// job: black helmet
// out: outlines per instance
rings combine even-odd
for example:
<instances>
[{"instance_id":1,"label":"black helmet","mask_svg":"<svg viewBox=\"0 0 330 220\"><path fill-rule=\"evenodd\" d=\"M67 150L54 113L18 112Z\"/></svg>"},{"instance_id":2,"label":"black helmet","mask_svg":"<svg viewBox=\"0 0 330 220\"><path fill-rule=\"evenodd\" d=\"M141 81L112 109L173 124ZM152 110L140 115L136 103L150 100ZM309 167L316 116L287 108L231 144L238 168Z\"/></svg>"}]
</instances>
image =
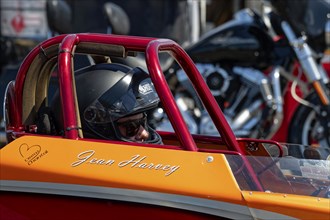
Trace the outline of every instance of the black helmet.
<instances>
[{"instance_id":1,"label":"black helmet","mask_svg":"<svg viewBox=\"0 0 330 220\"><path fill-rule=\"evenodd\" d=\"M116 121L121 118L145 112L158 106L159 99L149 76L150 75L140 68L132 68L121 64L108 63L89 66L76 72L76 88L83 133L85 137L100 137L104 139L121 140L130 142L132 141L121 135L116 125ZM145 128L149 133L149 139L143 142L161 144L161 139L158 133L153 130L147 123Z\"/></svg>"}]
</instances>

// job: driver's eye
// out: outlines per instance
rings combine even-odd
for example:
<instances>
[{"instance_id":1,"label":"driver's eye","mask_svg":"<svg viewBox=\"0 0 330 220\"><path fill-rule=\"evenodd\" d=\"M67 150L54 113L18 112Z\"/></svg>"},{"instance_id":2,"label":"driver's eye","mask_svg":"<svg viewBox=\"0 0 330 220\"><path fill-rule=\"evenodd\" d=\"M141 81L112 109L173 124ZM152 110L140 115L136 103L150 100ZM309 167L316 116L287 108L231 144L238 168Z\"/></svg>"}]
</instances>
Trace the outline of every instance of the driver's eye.
<instances>
[{"instance_id":1,"label":"driver's eye","mask_svg":"<svg viewBox=\"0 0 330 220\"><path fill-rule=\"evenodd\" d=\"M122 133L124 133L123 135L127 137L131 137L135 136L138 132L140 128L140 126L143 126L146 130L146 127L147 119L145 115L143 117L138 119L122 122L117 122L117 125L119 128L123 128L120 130L125 131Z\"/></svg>"},{"instance_id":2,"label":"driver's eye","mask_svg":"<svg viewBox=\"0 0 330 220\"><path fill-rule=\"evenodd\" d=\"M127 124L126 127L126 136L129 137L135 136L138 132L140 128L140 124L130 123L132 124Z\"/></svg>"}]
</instances>

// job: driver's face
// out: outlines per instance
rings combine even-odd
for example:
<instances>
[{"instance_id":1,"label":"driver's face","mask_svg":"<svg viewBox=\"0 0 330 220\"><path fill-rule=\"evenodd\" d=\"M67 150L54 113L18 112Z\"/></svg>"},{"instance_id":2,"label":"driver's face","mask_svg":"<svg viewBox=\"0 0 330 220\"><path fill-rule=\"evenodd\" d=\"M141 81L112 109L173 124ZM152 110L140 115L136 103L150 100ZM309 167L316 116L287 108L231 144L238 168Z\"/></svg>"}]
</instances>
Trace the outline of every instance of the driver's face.
<instances>
[{"instance_id":1,"label":"driver's face","mask_svg":"<svg viewBox=\"0 0 330 220\"><path fill-rule=\"evenodd\" d=\"M122 118L117 121L117 125L120 132L122 136L130 140L135 141L142 142L148 139L150 134L149 133L146 129L147 121L146 117L142 112L138 114Z\"/></svg>"}]
</instances>

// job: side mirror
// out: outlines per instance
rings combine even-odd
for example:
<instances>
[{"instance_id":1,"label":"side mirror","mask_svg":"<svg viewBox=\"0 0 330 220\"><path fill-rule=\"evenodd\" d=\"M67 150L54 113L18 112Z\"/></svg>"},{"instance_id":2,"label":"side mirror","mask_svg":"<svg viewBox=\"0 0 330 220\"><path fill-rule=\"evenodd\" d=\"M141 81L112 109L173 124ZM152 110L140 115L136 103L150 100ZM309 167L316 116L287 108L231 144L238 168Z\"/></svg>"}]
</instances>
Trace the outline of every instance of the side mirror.
<instances>
[{"instance_id":1,"label":"side mirror","mask_svg":"<svg viewBox=\"0 0 330 220\"><path fill-rule=\"evenodd\" d=\"M107 22L111 29L111 33L115 34L126 35L129 33L130 29L130 22L128 16L124 10L119 6L113 3L109 2L105 3L103 8L106 18Z\"/></svg>"},{"instance_id":2,"label":"side mirror","mask_svg":"<svg viewBox=\"0 0 330 220\"><path fill-rule=\"evenodd\" d=\"M63 0L49 0L47 1L46 2L46 9L48 25L51 31L56 32L60 34L68 33L72 32L71 19L71 9L67 2Z\"/></svg>"}]
</instances>

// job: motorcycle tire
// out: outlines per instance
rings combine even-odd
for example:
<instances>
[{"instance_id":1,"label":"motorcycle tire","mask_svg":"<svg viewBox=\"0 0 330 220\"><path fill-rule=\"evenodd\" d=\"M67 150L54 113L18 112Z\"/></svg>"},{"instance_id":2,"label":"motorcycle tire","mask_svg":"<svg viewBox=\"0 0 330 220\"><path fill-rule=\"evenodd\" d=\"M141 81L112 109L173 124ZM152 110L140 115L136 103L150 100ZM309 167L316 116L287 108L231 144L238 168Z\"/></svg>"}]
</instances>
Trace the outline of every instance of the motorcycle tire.
<instances>
[{"instance_id":1,"label":"motorcycle tire","mask_svg":"<svg viewBox=\"0 0 330 220\"><path fill-rule=\"evenodd\" d=\"M322 134L329 134L324 137L320 138L322 144L317 140L320 139L315 137L316 129L320 128L325 129L320 126L320 120L324 120L324 117L321 119L317 118L317 114L313 108L303 105L299 105L299 106L294 116L290 126L289 131L288 142L291 143L300 144L300 147L295 147L289 148L289 155L294 157L301 158L307 158L304 154L308 148L307 146L314 146L319 152L321 158L325 158L329 153L330 148L329 143L330 141L329 132L327 131ZM321 105L316 93L312 93L312 94L308 96L307 100L317 106ZM328 115L325 119L330 124L330 116ZM320 145L322 147L316 147Z\"/></svg>"}]
</instances>

